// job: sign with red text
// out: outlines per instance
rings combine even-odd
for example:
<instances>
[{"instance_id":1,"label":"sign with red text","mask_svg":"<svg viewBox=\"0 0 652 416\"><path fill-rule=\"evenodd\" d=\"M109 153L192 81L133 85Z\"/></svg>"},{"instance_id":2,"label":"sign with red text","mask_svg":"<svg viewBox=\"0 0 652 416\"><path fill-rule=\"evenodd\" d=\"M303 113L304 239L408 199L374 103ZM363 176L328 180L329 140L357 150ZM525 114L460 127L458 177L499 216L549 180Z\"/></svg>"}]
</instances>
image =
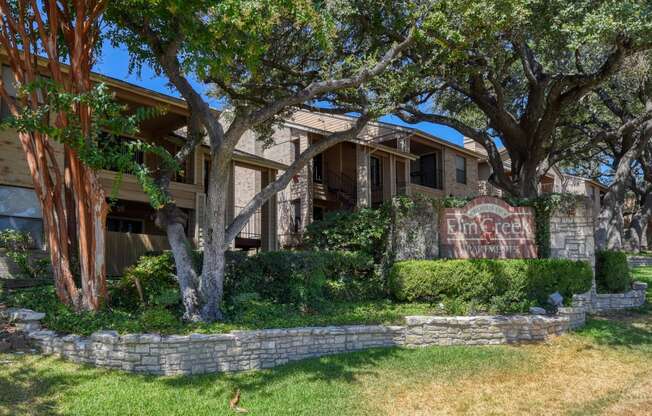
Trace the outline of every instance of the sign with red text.
<instances>
[{"instance_id":1,"label":"sign with red text","mask_svg":"<svg viewBox=\"0 0 652 416\"><path fill-rule=\"evenodd\" d=\"M447 258L537 258L537 249L535 240L534 213L531 207L513 207L497 197L482 196L474 199L462 208L444 208L441 219L440 256Z\"/></svg>"}]
</instances>

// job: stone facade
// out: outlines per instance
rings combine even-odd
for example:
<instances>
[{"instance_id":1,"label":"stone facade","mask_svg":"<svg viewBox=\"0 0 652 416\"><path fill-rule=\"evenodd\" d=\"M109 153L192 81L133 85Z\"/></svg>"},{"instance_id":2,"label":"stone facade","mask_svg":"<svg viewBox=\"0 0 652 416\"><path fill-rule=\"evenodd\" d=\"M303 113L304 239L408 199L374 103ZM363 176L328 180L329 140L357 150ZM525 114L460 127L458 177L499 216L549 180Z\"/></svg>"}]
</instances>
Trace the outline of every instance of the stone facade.
<instances>
[{"instance_id":1,"label":"stone facade","mask_svg":"<svg viewBox=\"0 0 652 416\"><path fill-rule=\"evenodd\" d=\"M555 210L552 214L550 220L550 257L555 258L562 258L587 261L594 268L595 261L594 229L592 203L587 199L579 202L569 209L564 208Z\"/></svg>"},{"instance_id":2,"label":"stone facade","mask_svg":"<svg viewBox=\"0 0 652 416\"><path fill-rule=\"evenodd\" d=\"M628 263L631 268L652 266L652 257L640 256L629 256L628 259Z\"/></svg>"},{"instance_id":3,"label":"stone facade","mask_svg":"<svg viewBox=\"0 0 652 416\"><path fill-rule=\"evenodd\" d=\"M420 347L436 345L492 345L542 341L553 335L559 335L571 329L582 326L585 313L583 309L564 308L560 313L554 316L535 315L531 316L481 316L459 317L425 316L406 317L405 346L412 347Z\"/></svg>"},{"instance_id":4,"label":"stone facade","mask_svg":"<svg viewBox=\"0 0 652 416\"><path fill-rule=\"evenodd\" d=\"M406 208L397 206L397 200L393 201L393 215L391 238L390 237L391 249L397 261L413 259L433 259L439 257L439 238L438 211L431 201L426 198L412 197L413 205Z\"/></svg>"},{"instance_id":5,"label":"stone facade","mask_svg":"<svg viewBox=\"0 0 652 416\"><path fill-rule=\"evenodd\" d=\"M625 309L641 307L645 303L646 299L647 284L643 282L634 282L630 291L624 293L608 294L597 293L593 290L582 294L577 294L573 296L573 306L580 307L586 308L589 313L601 313Z\"/></svg>"},{"instance_id":6,"label":"stone facade","mask_svg":"<svg viewBox=\"0 0 652 416\"><path fill-rule=\"evenodd\" d=\"M201 334L162 336L155 334L132 334L120 335L114 331L99 331L88 337L73 335L59 335L52 331L41 329L39 322L45 314L22 309L12 309L0 312L0 318L13 322L26 333L30 341L44 353L57 355L74 362L133 372L163 375L192 374L241 371L267 368L307 358L374 348L399 346L418 347L437 345L489 345L538 341L583 326L585 319L586 308L559 308L557 315L489 316L458 317L406 316L404 326L341 326L243 331L236 331L226 334Z\"/></svg>"}]
</instances>

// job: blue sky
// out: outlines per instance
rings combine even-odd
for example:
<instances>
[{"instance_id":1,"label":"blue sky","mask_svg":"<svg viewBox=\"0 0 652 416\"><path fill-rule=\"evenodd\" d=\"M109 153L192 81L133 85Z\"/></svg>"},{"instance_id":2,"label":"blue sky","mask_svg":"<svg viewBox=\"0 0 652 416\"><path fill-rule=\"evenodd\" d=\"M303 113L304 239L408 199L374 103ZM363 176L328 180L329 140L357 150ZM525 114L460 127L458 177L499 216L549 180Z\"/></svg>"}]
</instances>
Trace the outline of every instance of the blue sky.
<instances>
[{"instance_id":1,"label":"blue sky","mask_svg":"<svg viewBox=\"0 0 652 416\"><path fill-rule=\"evenodd\" d=\"M143 67L140 75L135 73L129 73L129 55L125 48L113 47L106 41L103 45L103 51L101 59L96 65L94 70L104 75L128 82L165 94L179 97L178 92L171 87L164 76L157 76L151 68L147 67ZM462 146L462 135L448 127L430 123L420 123L418 124L409 126L418 128L429 133L447 140ZM386 116L380 119L387 122L403 125L409 125L394 116ZM200 91L206 92L204 85L198 82L192 82ZM219 107L219 103L214 99L210 100L212 105Z\"/></svg>"}]
</instances>

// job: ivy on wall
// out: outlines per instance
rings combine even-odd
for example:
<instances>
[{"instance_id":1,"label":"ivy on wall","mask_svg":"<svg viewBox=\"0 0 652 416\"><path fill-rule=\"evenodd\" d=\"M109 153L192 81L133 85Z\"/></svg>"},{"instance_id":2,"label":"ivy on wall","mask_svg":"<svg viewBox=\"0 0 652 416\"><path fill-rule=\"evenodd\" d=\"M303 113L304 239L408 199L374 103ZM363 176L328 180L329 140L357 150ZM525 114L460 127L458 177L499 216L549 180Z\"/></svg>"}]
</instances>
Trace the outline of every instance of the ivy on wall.
<instances>
[{"instance_id":1,"label":"ivy on wall","mask_svg":"<svg viewBox=\"0 0 652 416\"><path fill-rule=\"evenodd\" d=\"M550 258L550 220L552 213L558 210L562 210L570 212L574 210L577 204L583 197L578 195L557 193L552 193L533 198L519 198L507 197L503 199L511 205L517 207L532 207L534 211L535 229L535 240L537 245L539 258Z\"/></svg>"}]
</instances>

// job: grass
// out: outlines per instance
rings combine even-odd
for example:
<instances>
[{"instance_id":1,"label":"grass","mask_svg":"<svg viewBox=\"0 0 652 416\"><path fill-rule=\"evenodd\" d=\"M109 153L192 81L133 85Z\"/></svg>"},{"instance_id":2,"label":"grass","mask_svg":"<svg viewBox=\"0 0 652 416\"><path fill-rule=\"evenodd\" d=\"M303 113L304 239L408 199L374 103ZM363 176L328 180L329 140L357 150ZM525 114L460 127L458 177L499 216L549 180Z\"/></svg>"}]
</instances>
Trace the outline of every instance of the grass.
<instances>
[{"instance_id":1,"label":"grass","mask_svg":"<svg viewBox=\"0 0 652 416\"><path fill-rule=\"evenodd\" d=\"M426 303L397 303L387 300L348 302L325 302L316 309L306 310L287 304L277 304L263 301L253 300L241 304L237 311L227 311L228 316L226 322L207 324L193 324L183 323L170 314L164 314L164 320L148 317L148 311L131 311L120 309L105 310L101 312L76 314L58 302L51 287L25 290L4 295L0 300L10 306L23 307L47 313L43 324L50 329L60 332L87 335L99 330L115 330L121 333L136 332L155 332L164 334L197 332L204 333L221 333L239 329L284 328L293 327L361 324L389 324L402 323L405 316L437 313L436 307Z\"/></svg>"},{"instance_id":2,"label":"grass","mask_svg":"<svg viewBox=\"0 0 652 416\"><path fill-rule=\"evenodd\" d=\"M0 415L60 414L73 415L218 415L234 414L228 407L228 402L237 388L243 393L240 405L254 415L362 415L375 413L374 404L361 401L368 385L385 386L396 383L433 380L454 380L474 374L517 367L524 357L523 353L515 349L499 348L434 348L418 350L382 349L311 360L285 366L275 370L239 374L157 378L82 367L48 357L0 355L3 365L0 369Z\"/></svg>"}]
</instances>

